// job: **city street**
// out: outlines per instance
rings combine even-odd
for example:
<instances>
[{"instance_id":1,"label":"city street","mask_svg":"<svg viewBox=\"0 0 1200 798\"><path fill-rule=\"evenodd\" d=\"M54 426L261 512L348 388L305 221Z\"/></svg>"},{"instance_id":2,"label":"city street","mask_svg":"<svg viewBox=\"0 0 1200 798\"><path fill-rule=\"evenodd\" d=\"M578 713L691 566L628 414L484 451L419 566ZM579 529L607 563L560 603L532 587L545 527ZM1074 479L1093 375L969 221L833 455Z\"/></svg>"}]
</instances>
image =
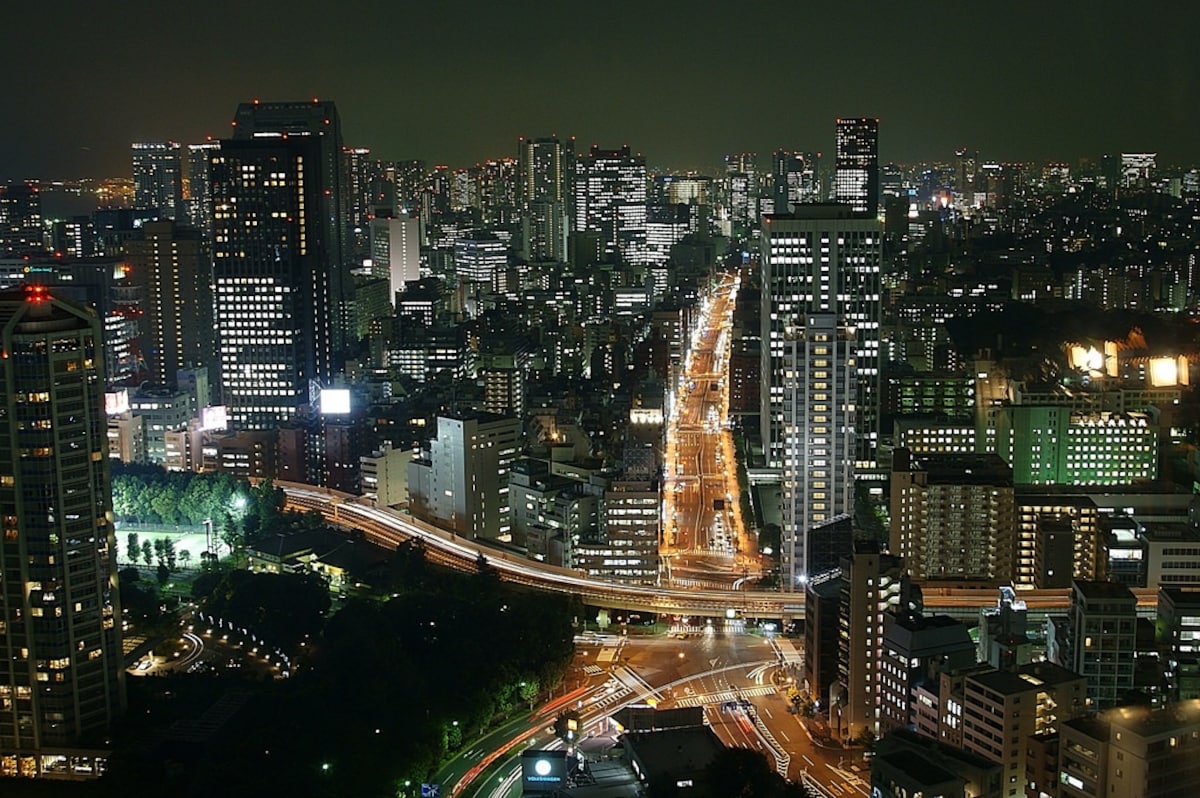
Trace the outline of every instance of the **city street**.
<instances>
[{"instance_id":1,"label":"city street","mask_svg":"<svg viewBox=\"0 0 1200 798\"><path fill-rule=\"evenodd\" d=\"M728 588L745 577L758 576L757 542L748 537L741 513L732 435L728 427L728 362L730 327L739 279L726 275L703 305L702 316L696 326L676 392L666 434L666 478L664 488L665 535L660 551L670 584L677 587Z\"/></svg>"},{"instance_id":2,"label":"city street","mask_svg":"<svg viewBox=\"0 0 1200 798\"><path fill-rule=\"evenodd\" d=\"M747 634L739 624L715 625L684 639L661 635L600 635L578 638L573 672L579 675L583 686L568 689L527 717L512 722L477 741L467 742L464 751L438 773L442 794L483 798L516 798L520 793L518 754L527 748L560 748L563 744L548 730L561 710L574 709L581 714L580 737L584 749L598 752L612 745L620 731L611 719L624 705L651 704L661 708L703 706L707 720L724 744L758 750L792 781L804 780L823 795L839 798L869 794L869 772L859 753L816 745L805 729L799 715L789 713L786 695L788 673L781 663L781 654L770 638Z\"/></svg>"}]
</instances>

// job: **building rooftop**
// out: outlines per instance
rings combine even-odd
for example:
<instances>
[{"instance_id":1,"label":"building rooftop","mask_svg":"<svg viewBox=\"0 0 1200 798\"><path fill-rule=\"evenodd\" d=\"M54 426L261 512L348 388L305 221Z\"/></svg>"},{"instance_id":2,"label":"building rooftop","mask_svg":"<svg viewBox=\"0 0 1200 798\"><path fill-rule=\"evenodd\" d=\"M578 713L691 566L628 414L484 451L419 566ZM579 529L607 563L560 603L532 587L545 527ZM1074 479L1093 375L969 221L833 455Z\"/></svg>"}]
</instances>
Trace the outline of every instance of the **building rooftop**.
<instances>
[{"instance_id":1,"label":"building rooftop","mask_svg":"<svg viewBox=\"0 0 1200 798\"><path fill-rule=\"evenodd\" d=\"M1200 531L1185 522L1173 522L1153 521L1144 523L1140 527L1141 536L1149 542L1187 542L1200 543Z\"/></svg>"},{"instance_id":2,"label":"building rooftop","mask_svg":"<svg viewBox=\"0 0 1200 798\"><path fill-rule=\"evenodd\" d=\"M996 454L985 454L947 453L945 454L923 454L912 459L912 469L927 472L929 483L944 484L987 485L1012 485L1012 468Z\"/></svg>"},{"instance_id":3,"label":"building rooftop","mask_svg":"<svg viewBox=\"0 0 1200 798\"><path fill-rule=\"evenodd\" d=\"M1087 715L1065 721L1063 725L1070 727L1093 739L1107 741L1109 737L1109 724L1102 715Z\"/></svg>"},{"instance_id":4,"label":"building rooftop","mask_svg":"<svg viewBox=\"0 0 1200 798\"><path fill-rule=\"evenodd\" d=\"M1004 670L994 670L973 675L970 679L987 688L1005 695L1013 695L1033 690L1045 686L1052 687L1074 681L1083 678L1072 671L1047 661L1021 665L1015 672Z\"/></svg>"},{"instance_id":5,"label":"building rooftop","mask_svg":"<svg viewBox=\"0 0 1200 798\"><path fill-rule=\"evenodd\" d=\"M1160 600L1164 598L1173 606L1177 608L1187 607L1200 609L1200 589L1186 589L1175 587L1160 587L1159 592Z\"/></svg>"},{"instance_id":6,"label":"building rooftop","mask_svg":"<svg viewBox=\"0 0 1200 798\"><path fill-rule=\"evenodd\" d=\"M876 761L902 773L915 784L932 787L950 782L964 782L962 778L937 765L929 759L917 753L910 751L897 751L892 753L880 754Z\"/></svg>"},{"instance_id":7,"label":"building rooftop","mask_svg":"<svg viewBox=\"0 0 1200 798\"><path fill-rule=\"evenodd\" d=\"M1115 582L1091 580L1073 580L1074 590L1086 600L1111 600L1126 601L1136 605L1136 598L1127 585Z\"/></svg>"},{"instance_id":8,"label":"building rooftop","mask_svg":"<svg viewBox=\"0 0 1200 798\"><path fill-rule=\"evenodd\" d=\"M1102 718L1113 726L1119 726L1143 737L1151 737L1168 733L1188 727L1200 727L1200 699L1193 699L1164 707L1155 711L1144 707L1121 707L1103 713Z\"/></svg>"}]
</instances>

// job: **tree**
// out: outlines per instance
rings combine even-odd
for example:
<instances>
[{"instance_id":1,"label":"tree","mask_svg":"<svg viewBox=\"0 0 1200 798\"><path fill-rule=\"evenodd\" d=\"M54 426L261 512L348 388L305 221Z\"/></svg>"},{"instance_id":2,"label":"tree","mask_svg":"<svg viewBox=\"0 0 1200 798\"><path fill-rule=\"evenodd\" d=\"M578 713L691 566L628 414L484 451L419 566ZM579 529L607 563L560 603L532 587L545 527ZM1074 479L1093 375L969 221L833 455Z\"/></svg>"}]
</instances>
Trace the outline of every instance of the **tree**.
<instances>
[{"instance_id":1,"label":"tree","mask_svg":"<svg viewBox=\"0 0 1200 798\"><path fill-rule=\"evenodd\" d=\"M165 565L165 539L161 538L155 538L153 541L153 549L155 557L155 561L161 566Z\"/></svg>"},{"instance_id":2,"label":"tree","mask_svg":"<svg viewBox=\"0 0 1200 798\"><path fill-rule=\"evenodd\" d=\"M189 550L185 549L181 549L178 553L178 556L183 568L187 570L191 559L191 554Z\"/></svg>"},{"instance_id":3,"label":"tree","mask_svg":"<svg viewBox=\"0 0 1200 798\"><path fill-rule=\"evenodd\" d=\"M135 563L138 561L141 551L138 532L130 532L127 537L127 542L126 559L130 562Z\"/></svg>"},{"instance_id":4,"label":"tree","mask_svg":"<svg viewBox=\"0 0 1200 798\"><path fill-rule=\"evenodd\" d=\"M220 530L219 535L220 539L228 548L232 556L240 547L244 541L243 533L239 530L238 525L234 518L226 512L224 522Z\"/></svg>"},{"instance_id":5,"label":"tree","mask_svg":"<svg viewBox=\"0 0 1200 798\"><path fill-rule=\"evenodd\" d=\"M876 741L876 737L872 729L868 726L865 726L852 738L851 743L860 746L869 751L873 750Z\"/></svg>"},{"instance_id":6,"label":"tree","mask_svg":"<svg viewBox=\"0 0 1200 798\"><path fill-rule=\"evenodd\" d=\"M147 567L153 563L154 555L153 546L150 540L146 540L141 543L142 558Z\"/></svg>"},{"instance_id":7,"label":"tree","mask_svg":"<svg viewBox=\"0 0 1200 798\"><path fill-rule=\"evenodd\" d=\"M157 579L160 585L165 585L169 580L170 576L170 572L166 564L162 562L160 562L157 567L156 573Z\"/></svg>"},{"instance_id":8,"label":"tree","mask_svg":"<svg viewBox=\"0 0 1200 798\"><path fill-rule=\"evenodd\" d=\"M177 571L175 544L174 540L168 538L163 540L163 554L166 567L171 571Z\"/></svg>"},{"instance_id":9,"label":"tree","mask_svg":"<svg viewBox=\"0 0 1200 798\"><path fill-rule=\"evenodd\" d=\"M705 770L715 795L728 796L745 796L749 798L788 798L805 794L802 788L789 784L776 772L763 754L747 748L727 748L719 752ZM651 785L653 795L671 794L667 791L675 782L671 778L668 783Z\"/></svg>"}]
</instances>

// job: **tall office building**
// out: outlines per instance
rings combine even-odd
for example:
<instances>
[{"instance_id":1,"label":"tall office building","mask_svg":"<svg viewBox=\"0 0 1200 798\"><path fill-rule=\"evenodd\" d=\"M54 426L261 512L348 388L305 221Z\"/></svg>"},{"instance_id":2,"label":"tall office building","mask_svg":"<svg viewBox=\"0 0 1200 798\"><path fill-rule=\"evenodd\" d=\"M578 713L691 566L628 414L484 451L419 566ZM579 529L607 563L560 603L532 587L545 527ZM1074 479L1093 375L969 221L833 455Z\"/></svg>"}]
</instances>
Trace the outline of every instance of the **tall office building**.
<instances>
[{"instance_id":1,"label":"tall office building","mask_svg":"<svg viewBox=\"0 0 1200 798\"><path fill-rule=\"evenodd\" d=\"M599 233L605 255L618 257L626 264L642 264L646 249L647 177L644 157L631 153L628 144L617 150L605 150L595 146L579 159L575 187L575 230Z\"/></svg>"},{"instance_id":2,"label":"tall office building","mask_svg":"<svg viewBox=\"0 0 1200 798\"><path fill-rule=\"evenodd\" d=\"M836 123L836 140L834 190L834 201L851 205L857 211L863 211L875 216L878 210L879 188L878 139L878 118L839 118Z\"/></svg>"},{"instance_id":3,"label":"tall office building","mask_svg":"<svg viewBox=\"0 0 1200 798\"><path fill-rule=\"evenodd\" d=\"M45 248L42 220L40 189L35 182L10 182L0 188L0 257L15 257L44 252Z\"/></svg>"},{"instance_id":4,"label":"tall office building","mask_svg":"<svg viewBox=\"0 0 1200 798\"><path fill-rule=\"evenodd\" d=\"M181 148L177 142L136 142L131 144L135 199L135 208L156 210L159 219L180 219L184 218Z\"/></svg>"},{"instance_id":5,"label":"tall office building","mask_svg":"<svg viewBox=\"0 0 1200 798\"><path fill-rule=\"evenodd\" d=\"M508 251L506 245L496 235L482 231L475 231L456 240L454 244L454 256L455 272L460 284L464 282L483 283L490 291L508 264Z\"/></svg>"},{"instance_id":6,"label":"tall office building","mask_svg":"<svg viewBox=\"0 0 1200 798\"><path fill-rule=\"evenodd\" d=\"M315 99L308 102L243 103L238 106L233 123L235 140L248 141L274 137L309 137L315 142L316 154L307 167L306 181L319 180L321 189L315 197L316 208L306 208L322 226L323 257L329 262L326 271L330 314L334 322L331 328L333 353L339 356L346 340L352 340L353 315L349 305L353 296L351 269L358 264L353 263L353 248L344 240L349 218L344 207L345 195L343 188L343 148L339 116L334 102Z\"/></svg>"},{"instance_id":7,"label":"tall office building","mask_svg":"<svg viewBox=\"0 0 1200 798\"><path fill-rule=\"evenodd\" d=\"M519 419L480 413L438 416L436 438L431 440L423 457L410 462L408 475L411 511L417 515L465 537L511 542L512 514L509 499L509 470L520 454L521 425Z\"/></svg>"},{"instance_id":8,"label":"tall office building","mask_svg":"<svg viewBox=\"0 0 1200 798\"><path fill-rule=\"evenodd\" d=\"M795 214L764 216L762 239L762 358L761 427L768 467L779 471L784 487L783 505L791 510L783 548L795 552L790 567L794 580L812 574L803 558L803 538L815 526L852 511L852 481L855 470L875 468L878 439L881 228L876 218L841 205L801 205ZM814 459L825 467L814 467Z\"/></svg>"},{"instance_id":9,"label":"tall office building","mask_svg":"<svg viewBox=\"0 0 1200 798\"><path fill-rule=\"evenodd\" d=\"M522 207L525 247L530 259L536 261L564 261L566 257L566 244L573 216L576 161L573 138L563 140L552 138L519 139L518 147L519 195Z\"/></svg>"},{"instance_id":10,"label":"tall office building","mask_svg":"<svg viewBox=\"0 0 1200 798\"><path fill-rule=\"evenodd\" d=\"M375 207L381 203L380 191L384 182L384 170L382 162L371 158L371 149L358 147L344 147L342 154L343 172L341 182L343 194L341 206L345 227L344 236L347 264L353 267L359 267L364 260L370 257L370 243L369 226ZM391 199L390 195L386 203L390 214Z\"/></svg>"},{"instance_id":11,"label":"tall office building","mask_svg":"<svg viewBox=\"0 0 1200 798\"><path fill-rule=\"evenodd\" d=\"M220 146L219 141L210 141L188 145L185 160L186 172L183 185L184 218L189 225L201 231L202 239L206 246L211 242L212 232L212 197L209 178L211 156Z\"/></svg>"},{"instance_id":12,"label":"tall office building","mask_svg":"<svg viewBox=\"0 0 1200 798\"><path fill-rule=\"evenodd\" d=\"M795 204L821 202L818 168L820 153L779 150L773 153L773 205L775 213L787 213Z\"/></svg>"},{"instance_id":13,"label":"tall office building","mask_svg":"<svg viewBox=\"0 0 1200 798\"><path fill-rule=\"evenodd\" d=\"M7 653L0 661L0 776L62 777L97 776L104 770L104 755L96 750L124 704L123 663L104 404L100 322L92 311L52 296L46 288L32 285L0 293L0 341L4 354L0 375L0 407L7 408L7 422L0 426L0 508L4 530L0 543L0 641Z\"/></svg>"},{"instance_id":14,"label":"tall office building","mask_svg":"<svg viewBox=\"0 0 1200 798\"><path fill-rule=\"evenodd\" d=\"M405 290L405 283L420 281L420 239L420 220L414 216L402 216L398 218L376 218L371 220L369 227L370 236L371 272L374 276L389 279L389 296L393 302L397 295Z\"/></svg>"},{"instance_id":15,"label":"tall office building","mask_svg":"<svg viewBox=\"0 0 1200 798\"><path fill-rule=\"evenodd\" d=\"M155 381L161 383L172 382L180 369L200 365L213 365L213 331L212 298L208 257L199 231L167 220L144 223L139 237L127 243L127 258L132 271L132 282L141 288L148 336L147 360Z\"/></svg>"},{"instance_id":16,"label":"tall office building","mask_svg":"<svg viewBox=\"0 0 1200 798\"><path fill-rule=\"evenodd\" d=\"M247 140L226 140L212 158L210 173L214 207L213 283L215 320L222 392L235 429L265 429L283 424L309 399L310 379L325 380L332 376L333 340L332 262L324 243L332 227L328 222L321 148L316 137L303 135L281 136L266 135Z\"/></svg>"}]
</instances>

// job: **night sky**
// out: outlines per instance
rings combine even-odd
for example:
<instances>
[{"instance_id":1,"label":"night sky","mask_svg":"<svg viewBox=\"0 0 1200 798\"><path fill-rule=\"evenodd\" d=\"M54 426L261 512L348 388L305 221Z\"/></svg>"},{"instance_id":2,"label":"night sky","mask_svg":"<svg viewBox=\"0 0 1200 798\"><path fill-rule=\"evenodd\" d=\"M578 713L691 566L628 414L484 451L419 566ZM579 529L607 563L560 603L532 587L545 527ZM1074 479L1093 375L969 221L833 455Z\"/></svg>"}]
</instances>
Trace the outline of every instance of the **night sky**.
<instances>
[{"instance_id":1,"label":"night sky","mask_svg":"<svg viewBox=\"0 0 1200 798\"><path fill-rule=\"evenodd\" d=\"M683 2L656 0L593 2L386 2L222 0L188 3L25 0L4 5L5 116L0 123L0 179L128 175L130 141L171 139L187 143L226 135L236 104L245 100L335 99L347 145L370 146L378 156L463 166L490 157L513 157L518 135L577 135L580 145L633 146L652 166L714 170L722 153L786 148L832 152L835 116L879 116L881 160L911 161L948 158L959 145L977 149L986 160L1070 160L1107 152L1157 150L1160 163L1200 163L1200 5L1190 0L1061 2Z\"/></svg>"}]
</instances>

